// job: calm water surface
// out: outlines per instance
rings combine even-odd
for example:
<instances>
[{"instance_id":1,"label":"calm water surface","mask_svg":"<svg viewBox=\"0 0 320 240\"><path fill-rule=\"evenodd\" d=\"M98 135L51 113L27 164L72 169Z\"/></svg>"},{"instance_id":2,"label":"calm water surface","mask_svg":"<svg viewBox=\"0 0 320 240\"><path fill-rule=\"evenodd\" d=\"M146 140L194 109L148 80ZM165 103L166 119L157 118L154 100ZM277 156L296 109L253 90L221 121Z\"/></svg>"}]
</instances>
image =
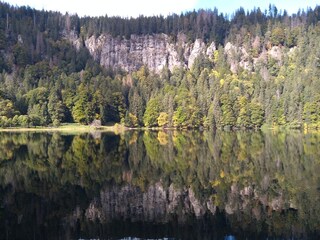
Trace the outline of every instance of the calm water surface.
<instances>
[{"instance_id":1,"label":"calm water surface","mask_svg":"<svg viewBox=\"0 0 320 240\"><path fill-rule=\"evenodd\" d=\"M8 133L0 132L0 239L176 239L320 239L320 134L293 132L156 132L128 132L122 135L99 133L72 135L53 133Z\"/></svg>"}]
</instances>

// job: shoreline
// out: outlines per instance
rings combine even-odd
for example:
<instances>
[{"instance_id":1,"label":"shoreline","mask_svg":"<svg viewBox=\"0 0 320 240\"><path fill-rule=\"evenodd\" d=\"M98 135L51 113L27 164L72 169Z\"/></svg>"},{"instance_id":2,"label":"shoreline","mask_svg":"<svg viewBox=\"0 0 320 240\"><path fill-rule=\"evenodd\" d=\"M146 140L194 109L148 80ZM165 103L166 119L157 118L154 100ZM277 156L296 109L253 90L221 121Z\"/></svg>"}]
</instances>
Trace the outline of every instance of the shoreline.
<instances>
[{"instance_id":1,"label":"shoreline","mask_svg":"<svg viewBox=\"0 0 320 240\"><path fill-rule=\"evenodd\" d=\"M87 125L70 124L66 124L58 127L29 127L31 128L26 127L22 127L4 128L0 128L0 132L84 132L82 133L89 132L110 132L117 133L121 132L125 130L125 128L126 127L113 125L114 126L105 126L95 127Z\"/></svg>"},{"instance_id":2,"label":"shoreline","mask_svg":"<svg viewBox=\"0 0 320 240\"><path fill-rule=\"evenodd\" d=\"M126 131L173 131L180 130L178 131L191 130L195 130L204 131L209 129L203 128L196 128L190 129L186 128L164 127L166 128L160 127L128 127L121 125L117 123L113 125L107 126L95 126L76 124L73 123L69 124L68 123L57 127L49 126L24 127L0 128L0 132L64 132L79 133L102 132L108 132L118 134L122 133ZM258 130L263 131L267 130L272 131L285 131L289 130L306 132L319 132L317 129L311 128L292 129L284 127L273 126L265 125L258 129L234 129L230 130L220 129L215 130L230 131L256 131Z\"/></svg>"}]
</instances>

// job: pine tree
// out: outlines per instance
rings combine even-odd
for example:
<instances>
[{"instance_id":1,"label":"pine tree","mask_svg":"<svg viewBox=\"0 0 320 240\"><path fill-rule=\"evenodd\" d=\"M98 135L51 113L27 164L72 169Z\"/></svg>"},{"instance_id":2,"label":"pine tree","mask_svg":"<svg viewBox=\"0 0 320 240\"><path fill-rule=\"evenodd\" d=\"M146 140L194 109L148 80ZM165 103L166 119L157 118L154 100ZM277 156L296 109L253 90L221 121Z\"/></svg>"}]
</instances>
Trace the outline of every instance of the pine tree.
<instances>
[{"instance_id":1,"label":"pine tree","mask_svg":"<svg viewBox=\"0 0 320 240\"><path fill-rule=\"evenodd\" d=\"M48 99L48 110L51 120L52 124L55 126L59 126L63 121L64 123L65 115L65 106L62 101L61 96L59 93L58 89L56 89L54 88L51 92Z\"/></svg>"},{"instance_id":2,"label":"pine tree","mask_svg":"<svg viewBox=\"0 0 320 240\"><path fill-rule=\"evenodd\" d=\"M150 99L150 100L147 104L146 110L143 117L144 125L147 127L154 127L158 125L158 118L161 110L160 105L160 100L157 98L152 98L154 99Z\"/></svg>"}]
</instances>

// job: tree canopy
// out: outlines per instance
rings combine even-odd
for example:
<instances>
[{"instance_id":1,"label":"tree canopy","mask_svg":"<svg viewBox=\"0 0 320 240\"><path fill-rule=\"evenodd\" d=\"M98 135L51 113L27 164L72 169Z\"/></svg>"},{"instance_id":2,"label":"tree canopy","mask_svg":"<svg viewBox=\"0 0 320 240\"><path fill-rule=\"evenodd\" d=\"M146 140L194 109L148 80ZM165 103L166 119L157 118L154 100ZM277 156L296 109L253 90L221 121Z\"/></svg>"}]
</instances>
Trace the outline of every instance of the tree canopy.
<instances>
[{"instance_id":1,"label":"tree canopy","mask_svg":"<svg viewBox=\"0 0 320 240\"><path fill-rule=\"evenodd\" d=\"M193 128L197 127L220 128L259 128L263 125L316 128L320 127L319 97L320 61L320 7L290 15L285 11L279 12L275 6L271 6L269 11L263 12L258 8L246 13L242 7L231 16L223 16L217 9L192 11L177 15L130 18L109 17L81 18L76 15L62 14L56 12L38 11L29 7L15 7L0 2L0 126L5 127L21 126L54 125L70 122L89 124L96 118L104 124L110 122L117 122L130 126ZM143 66L137 71L129 72L120 69L116 71L104 68L91 56L83 41L93 35L98 36L103 33L117 37L128 38L133 34L138 35L167 34L172 42L176 41L178 33L184 33L190 43L200 38L209 45L213 40L218 48L209 56L200 54L191 68L176 67L172 72L165 68L159 75ZM72 33L79 37L78 49L65 36ZM247 67L239 64L245 50ZM282 57L278 57L276 50L284 53Z\"/></svg>"}]
</instances>

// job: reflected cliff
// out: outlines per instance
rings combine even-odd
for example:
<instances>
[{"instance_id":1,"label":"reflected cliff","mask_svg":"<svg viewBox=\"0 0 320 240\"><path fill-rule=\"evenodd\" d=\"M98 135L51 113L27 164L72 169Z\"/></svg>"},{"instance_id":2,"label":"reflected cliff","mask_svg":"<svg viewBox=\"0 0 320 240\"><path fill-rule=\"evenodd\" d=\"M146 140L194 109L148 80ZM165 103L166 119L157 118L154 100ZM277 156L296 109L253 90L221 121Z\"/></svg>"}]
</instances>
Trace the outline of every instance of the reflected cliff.
<instances>
[{"instance_id":1,"label":"reflected cliff","mask_svg":"<svg viewBox=\"0 0 320 240\"><path fill-rule=\"evenodd\" d=\"M132 131L121 135L95 134L70 135L55 133L0 133L0 239L38 239L95 238L118 239L130 236L144 238L203 239L222 239L229 234L237 239L254 238L308 239L320 237L320 207L318 203L320 199L320 134L309 134L298 132L246 132L150 131L146 132Z\"/></svg>"}]
</instances>

